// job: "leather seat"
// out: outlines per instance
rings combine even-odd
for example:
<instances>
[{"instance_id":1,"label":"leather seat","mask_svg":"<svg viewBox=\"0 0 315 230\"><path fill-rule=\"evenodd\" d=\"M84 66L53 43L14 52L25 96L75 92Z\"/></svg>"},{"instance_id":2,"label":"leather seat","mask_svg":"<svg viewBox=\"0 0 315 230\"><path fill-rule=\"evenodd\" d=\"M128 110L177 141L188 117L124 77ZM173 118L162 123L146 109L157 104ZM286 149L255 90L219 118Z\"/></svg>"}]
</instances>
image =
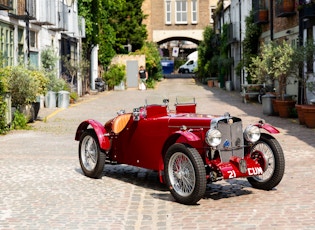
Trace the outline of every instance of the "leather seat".
<instances>
[{"instance_id":1,"label":"leather seat","mask_svg":"<svg viewBox=\"0 0 315 230\"><path fill-rule=\"evenodd\" d=\"M127 125L129 120L130 120L131 114L129 113L127 114L123 114L116 117L113 121L112 126L112 130L115 134L119 134L126 126Z\"/></svg>"}]
</instances>

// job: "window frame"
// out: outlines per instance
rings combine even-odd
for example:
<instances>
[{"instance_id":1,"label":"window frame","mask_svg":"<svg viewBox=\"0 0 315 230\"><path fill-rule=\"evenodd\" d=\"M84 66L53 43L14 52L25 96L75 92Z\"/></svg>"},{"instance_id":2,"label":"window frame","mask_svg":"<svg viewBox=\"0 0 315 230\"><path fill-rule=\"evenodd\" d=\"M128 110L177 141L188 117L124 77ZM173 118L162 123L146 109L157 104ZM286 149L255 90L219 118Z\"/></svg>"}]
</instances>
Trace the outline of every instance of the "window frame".
<instances>
[{"instance_id":1,"label":"window frame","mask_svg":"<svg viewBox=\"0 0 315 230\"><path fill-rule=\"evenodd\" d=\"M33 30L30 30L29 32L30 46L29 48L33 50L37 50L38 46L38 32Z\"/></svg>"},{"instance_id":2,"label":"window frame","mask_svg":"<svg viewBox=\"0 0 315 230\"><path fill-rule=\"evenodd\" d=\"M191 23L193 24L197 24L198 22L198 1L196 0L191 0Z\"/></svg>"},{"instance_id":3,"label":"window frame","mask_svg":"<svg viewBox=\"0 0 315 230\"><path fill-rule=\"evenodd\" d=\"M171 19L172 13L172 1L170 0L165 0L165 24L168 25L172 24L172 17ZM168 17L169 15L169 19L168 21Z\"/></svg>"},{"instance_id":4,"label":"window frame","mask_svg":"<svg viewBox=\"0 0 315 230\"><path fill-rule=\"evenodd\" d=\"M178 24L188 24L187 15L188 17L187 4L187 0L176 0L175 3L175 23ZM178 9L178 4L180 4L180 9ZM184 16L186 20L183 20L183 18ZM182 9L185 8L184 10ZM180 15L180 20L179 18ZM183 6L184 4L184 8Z\"/></svg>"}]
</instances>

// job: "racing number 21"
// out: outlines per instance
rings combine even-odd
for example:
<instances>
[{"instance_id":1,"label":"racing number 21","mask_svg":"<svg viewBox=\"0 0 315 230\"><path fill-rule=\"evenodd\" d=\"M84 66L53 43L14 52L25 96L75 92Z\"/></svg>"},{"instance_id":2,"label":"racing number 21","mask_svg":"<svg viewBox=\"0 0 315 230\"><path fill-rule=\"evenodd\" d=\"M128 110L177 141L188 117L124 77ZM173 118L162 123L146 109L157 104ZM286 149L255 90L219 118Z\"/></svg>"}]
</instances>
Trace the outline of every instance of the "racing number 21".
<instances>
[{"instance_id":1,"label":"racing number 21","mask_svg":"<svg viewBox=\"0 0 315 230\"><path fill-rule=\"evenodd\" d=\"M234 170L230 170L232 171L228 171L229 177L231 179L236 177L236 174Z\"/></svg>"}]
</instances>

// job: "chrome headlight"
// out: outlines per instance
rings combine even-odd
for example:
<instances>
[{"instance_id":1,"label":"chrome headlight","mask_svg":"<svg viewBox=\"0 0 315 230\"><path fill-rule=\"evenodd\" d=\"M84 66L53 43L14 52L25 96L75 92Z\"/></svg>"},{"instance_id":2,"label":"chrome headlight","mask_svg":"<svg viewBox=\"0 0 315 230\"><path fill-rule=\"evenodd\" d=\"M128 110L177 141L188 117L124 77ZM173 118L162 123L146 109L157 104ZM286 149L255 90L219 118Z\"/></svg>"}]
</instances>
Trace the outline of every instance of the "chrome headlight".
<instances>
[{"instance_id":1,"label":"chrome headlight","mask_svg":"<svg viewBox=\"0 0 315 230\"><path fill-rule=\"evenodd\" d=\"M258 141L260 138L261 133L259 128L257 126L251 125L247 127L244 132L244 138L248 141L253 143Z\"/></svg>"},{"instance_id":2,"label":"chrome headlight","mask_svg":"<svg viewBox=\"0 0 315 230\"><path fill-rule=\"evenodd\" d=\"M207 131L205 139L206 143L210 146L215 147L219 145L221 143L222 135L220 131L216 129L211 129Z\"/></svg>"}]
</instances>

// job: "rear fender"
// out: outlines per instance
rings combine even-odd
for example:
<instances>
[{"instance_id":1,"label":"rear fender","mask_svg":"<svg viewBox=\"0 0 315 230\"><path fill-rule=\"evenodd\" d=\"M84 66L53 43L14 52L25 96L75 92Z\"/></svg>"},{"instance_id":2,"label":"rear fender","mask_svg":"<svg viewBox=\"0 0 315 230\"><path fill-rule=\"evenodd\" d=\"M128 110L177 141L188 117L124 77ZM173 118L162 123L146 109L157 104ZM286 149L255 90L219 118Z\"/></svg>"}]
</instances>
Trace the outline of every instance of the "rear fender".
<instances>
[{"instance_id":1,"label":"rear fender","mask_svg":"<svg viewBox=\"0 0 315 230\"><path fill-rule=\"evenodd\" d=\"M267 123L258 123L254 125L256 126L263 129L272 134L277 134L281 132L278 130L278 129L271 125Z\"/></svg>"},{"instance_id":2,"label":"rear fender","mask_svg":"<svg viewBox=\"0 0 315 230\"><path fill-rule=\"evenodd\" d=\"M103 125L99 122L92 119L91 119L84 121L78 126L75 137L75 140L79 141L82 134L89 126L93 126L92 127L94 130L98 139L100 146L100 148L106 151L110 149L110 141L108 136L104 136L106 133L106 131Z\"/></svg>"}]
</instances>

